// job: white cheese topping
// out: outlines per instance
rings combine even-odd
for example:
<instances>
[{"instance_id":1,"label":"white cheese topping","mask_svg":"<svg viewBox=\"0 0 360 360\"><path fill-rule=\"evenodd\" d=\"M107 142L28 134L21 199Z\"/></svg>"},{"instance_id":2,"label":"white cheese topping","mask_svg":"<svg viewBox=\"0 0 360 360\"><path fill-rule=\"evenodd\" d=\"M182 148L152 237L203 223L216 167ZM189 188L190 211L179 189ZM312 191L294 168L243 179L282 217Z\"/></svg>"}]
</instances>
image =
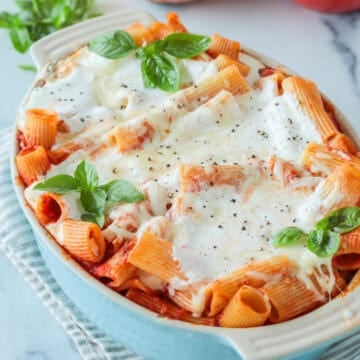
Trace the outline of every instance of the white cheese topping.
<instances>
[{"instance_id":1,"label":"white cheese topping","mask_svg":"<svg viewBox=\"0 0 360 360\"><path fill-rule=\"evenodd\" d=\"M176 95L172 96L157 89L146 89L142 83L139 61L132 55L117 61L107 60L82 49L72 62L69 74L48 79L44 86L35 88L24 106L19 123L20 130L24 130L24 110L36 107L54 109L70 129L69 133L59 134L54 148L58 148L70 141L85 143L89 146L75 152L59 165L53 166L42 180L58 174L72 174L81 160L86 159L94 165L102 183L121 178L128 180L147 195L147 201L142 204L117 205L108 215L110 224L105 231L120 239L130 238L152 228L173 243L173 254L190 284L201 281L208 282L223 276L248 263L285 254L299 266L298 275L312 289L314 284L308 279L315 267L328 266L330 261L317 258L302 245L279 249L272 246L270 239L274 233L284 227L301 225L306 230L313 227L320 200L314 191L322 178L311 177L302 170L301 177L286 185L282 178L282 165L276 164L273 175L268 167L269 158L274 155L291 163L301 170L301 156L308 142L321 142L321 137L311 120L305 117L294 98L287 96L276 96L272 91L256 89L255 84L259 78L258 71L263 65L248 55L242 55L241 60L253 67L247 79L254 89L245 95L234 96L224 91L189 113ZM180 193L179 168L181 164L204 165L242 165L246 180L239 186L219 185L193 193ZM154 135L137 149L123 153L109 143L108 135L115 127L125 124L139 125L145 119L153 125ZM216 63L191 60L178 60L184 86L214 75L217 71ZM63 196L71 218L80 219L82 212L77 193ZM26 200L34 207L41 192L33 190L32 186L25 191ZM61 222L46 227L62 243ZM182 206L191 210L184 213L170 207L182 196ZM324 289L331 289L333 281L331 273L320 285ZM155 289L163 285L148 276L147 282ZM164 231L164 226L168 221L170 231ZM200 293L196 301L201 302L202 297ZM176 288L176 281L171 285Z\"/></svg>"}]
</instances>

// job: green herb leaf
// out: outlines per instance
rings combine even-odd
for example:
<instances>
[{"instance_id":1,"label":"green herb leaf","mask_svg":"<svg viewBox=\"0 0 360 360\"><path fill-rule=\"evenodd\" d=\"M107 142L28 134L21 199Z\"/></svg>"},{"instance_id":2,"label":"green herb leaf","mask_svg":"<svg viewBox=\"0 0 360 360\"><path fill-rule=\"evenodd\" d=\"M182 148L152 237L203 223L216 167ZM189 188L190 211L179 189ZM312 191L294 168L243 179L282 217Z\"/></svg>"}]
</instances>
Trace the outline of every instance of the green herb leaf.
<instances>
[{"instance_id":1,"label":"green herb leaf","mask_svg":"<svg viewBox=\"0 0 360 360\"><path fill-rule=\"evenodd\" d=\"M164 39L163 44L163 50L169 54L174 56L178 58L190 58L200 54L207 50L211 42L211 38L205 36L197 35L186 33L175 33L169 35Z\"/></svg>"},{"instance_id":2,"label":"green herb leaf","mask_svg":"<svg viewBox=\"0 0 360 360\"><path fill-rule=\"evenodd\" d=\"M112 202L116 202L131 203L141 201L145 199L144 195L136 189L133 185L128 182L124 180L115 180L101 187L107 192L107 201Z\"/></svg>"},{"instance_id":3,"label":"green herb leaf","mask_svg":"<svg viewBox=\"0 0 360 360\"><path fill-rule=\"evenodd\" d=\"M288 227L281 230L274 235L272 243L275 247L284 247L291 246L307 239L307 236L300 228L296 227Z\"/></svg>"},{"instance_id":4,"label":"green herb leaf","mask_svg":"<svg viewBox=\"0 0 360 360\"><path fill-rule=\"evenodd\" d=\"M90 190L94 189L98 184L99 179L96 171L94 167L88 162L84 160L79 164L74 173L75 179L79 187L82 187L83 189Z\"/></svg>"},{"instance_id":5,"label":"green herb leaf","mask_svg":"<svg viewBox=\"0 0 360 360\"><path fill-rule=\"evenodd\" d=\"M57 175L55 176L50 178L43 182L37 184L34 188L36 190L46 191L58 194L63 194L75 191L77 191L78 187L76 182L74 178L72 176L68 175Z\"/></svg>"},{"instance_id":6,"label":"green herb leaf","mask_svg":"<svg viewBox=\"0 0 360 360\"><path fill-rule=\"evenodd\" d=\"M71 14L72 10L66 3L67 2L59 1L53 8L51 12L51 22L55 29L60 29L68 25L71 18Z\"/></svg>"},{"instance_id":7,"label":"green herb leaf","mask_svg":"<svg viewBox=\"0 0 360 360\"><path fill-rule=\"evenodd\" d=\"M81 220L91 222L96 224L101 228L103 227L105 222L105 218L103 214L98 215L89 213L86 213L81 215Z\"/></svg>"},{"instance_id":8,"label":"green herb leaf","mask_svg":"<svg viewBox=\"0 0 360 360\"><path fill-rule=\"evenodd\" d=\"M25 65L18 65L18 68L25 71L36 72L37 70L35 66L33 65L23 64Z\"/></svg>"},{"instance_id":9,"label":"green herb leaf","mask_svg":"<svg viewBox=\"0 0 360 360\"><path fill-rule=\"evenodd\" d=\"M80 201L85 211L98 215L103 214L105 206L106 198L106 193L103 189L99 188L93 191L82 190L80 196Z\"/></svg>"},{"instance_id":10,"label":"green herb leaf","mask_svg":"<svg viewBox=\"0 0 360 360\"><path fill-rule=\"evenodd\" d=\"M94 0L14 0L21 11L16 14L12 14L5 12L0 12L0 28L4 28L9 29L9 34L14 47L18 51L22 53L26 51L33 42L52 32L56 29L65 27L81 21L88 18L99 15L98 13L93 13L89 12L94 3Z\"/></svg>"},{"instance_id":11,"label":"green herb leaf","mask_svg":"<svg viewBox=\"0 0 360 360\"><path fill-rule=\"evenodd\" d=\"M147 56L146 58L142 60L142 73L144 74L146 83L150 83L154 85L162 90L169 92L175 91L179 88L180 82L180 75L179 70L176 64L172 61L170 57L165 54L152 54L151 56Z\"/></svg>"},{"instance_id":12,"label":"green herb leaf","mask_svg":"<svg viewBox=\"0 0 360 360\"><path fill-rule=\"evenodd\" d=\"M143 83L145 88L156 88L156 85L152 83L152 82L148 76L146 70L146 62L144 61L142 61L141 66L142 77Z\"/></svg>"},{"instance_id":13,"label":"green herb leaf","mask_svg":"<svg viewBox=\"0 0 360 360\"><path fill-rule=\"evenodd\" d=\"M10 30L10 38L12 42L13 45L17 51L21 53L25 53L32 43L28 30L26 27L12 27Z\"/></svg>"},{"instance_id":14,"label":"green herb leaf","mask_svg":"<svg viewBox=\"0 0 360 360\"><path fill-rule=\"evenodd\" d=\"M319 221L316 225L316 229L330 230L340 234L349 232L360 226L360 207L347 207L345 208L339 209L331 212L328 216Z\"/></svg>"},{"instance_id":15,"label":"green herb leaf","mask_svg":"<svg viewBox=\"0 0 360 360\"><path fill-rule=\"evenodd\" d=\"M26 11L31 11L32 9L32 0L15 0L16 3L19 8Z\"/></svg>"},{"instance_id":16,"label":"green herb leaf","mask_svg":"<svg viewBox=\"0 0 360 360\"><path fill-rule=\"evenodd\" d=\"M89 50L99 55L109 59L118 59L126 56L132 51L136 49L136 46L131 36L127 32L119 30L121 31L110 32L95 38L88 43Z\"/></svg>"},{"instance_id":17,"label":"green herb leaf","mask_svg":"<svg viewBox=\"0 0 360 360\"><path fill-rule=\"evenodd\" d=\"M322 258L326 258L331 256L336 253L340 245L340 235L334 232L327 230L319 229L321 230L314 230L310 232L307 243L307 248L317 256Z\"/></svg>"},{"instance_id":18,"label":"green herb leaf","mask_svg":"<svg viewBox=\"0 0 360 360\"><path fill-rule=\"evenodd\" d=\"M13 26L16 16L10 14L10 13L4 11L0 13L0 28L4 28L9 29Z\"/></svg>"},{"instance_id":19,"label":"green herb leaf","mask_svg":"<svg viewBox=\"0 0 360 360\"><path fill-rule=\"evenodd\" d=\"M86 15L86 19L90 19L104 15L104 13L100 12L92 12Z\"/></svg>"}]
</instances>

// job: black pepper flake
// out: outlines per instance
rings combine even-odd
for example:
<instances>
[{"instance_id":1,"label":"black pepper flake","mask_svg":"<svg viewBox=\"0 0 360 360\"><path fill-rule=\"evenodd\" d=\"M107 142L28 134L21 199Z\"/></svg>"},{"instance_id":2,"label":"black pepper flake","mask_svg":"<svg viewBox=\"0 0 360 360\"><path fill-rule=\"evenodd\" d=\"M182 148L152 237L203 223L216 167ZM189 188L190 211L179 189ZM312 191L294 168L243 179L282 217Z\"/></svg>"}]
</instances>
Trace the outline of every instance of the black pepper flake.
<instances>
[{"instance_id":1,"label":"black pepper flake","mask_svg":"<svg viewBox=\"0 0 360 360\"><path fill-rule=\"evenodd\" d=\"M152 171L155 169L153 167L149 167L149 170Z\"/></svg>"},{"instance_id":2,"label":"black pepper flake","mask_svg":"<svg viewBox=\"0 0 360 360\"><path fill-rule=\"evenodd\" d=\"M246 229L246 227L244 226L240 229L243 231L247 230Z\"/></svg>"},{"instance_id":3,"label":"black pepper flake","mask_svg":"<svg viewBox=\"0 0 360 360\"><path fill-rule=\"evenodd\" d=\"M231 132L233 133L237 130L234 129L232 129Z\"/></svg>"},{"instance_id":4,"label":"black pepper flake","mask_svg":"<svg viewBox=\"0 0 360 360\"><path fill-rule=\"evenodd\" d=\"M294 223L296 223L296 218L295 218L291 221Z\"/></svg>"},{"instance_id":5,"label":"black pepper flake","mask_svg":"<svg viewBox=\"0 0 360 360\"><path fill-rule=\"evenodd\" d=\"M222 225L218 225L218 228L222 229L224 227Z\"/></svg>"},{"instance_id":6,"label":"black pepper flake","mask_svg":"<svg viewBox=\"0 0 360 360\"><path fill-rule=\"evenodd\" d=\"M217 246L215 245L212 247L215 249L217 249Z\"/></svg>"},{"instance_id":7,"label":"black pepper flake","mask_svg":"<svg viewBox=\"0 0 360 360\"><path fill-rule=\"evenodd\" d=\"M231 199L232 204L233 203L236 203L236 199Z\"/></svg>"},{"instance_id":8,"label":"black pepper flake","mask_svg":"<svg viewBox=\"0 0 360 360\"><path fill-rule=\"evenodd\" d=\"M83 122L86 120L84 118L80 118L80 121Z\"/></svg>"},{"instance_id":9,"label":"black pepper flake","mask_svg":"<svg viewBox=\"0 0 360 360\"><path fill-rule=\"evenodd\" d=\"M233 213L233 217L237 217L237 213Z\"/></svg>"},{"instance_id":10,"label":"black pepper flake","mask_svg":"<svg viewBox=\"0 0 360 360\"><path fill-rule=\"evenodd\" d=\"M166 164L166 167L169 168L171 167L171 164Z\"/></svg>"}]
</instances>

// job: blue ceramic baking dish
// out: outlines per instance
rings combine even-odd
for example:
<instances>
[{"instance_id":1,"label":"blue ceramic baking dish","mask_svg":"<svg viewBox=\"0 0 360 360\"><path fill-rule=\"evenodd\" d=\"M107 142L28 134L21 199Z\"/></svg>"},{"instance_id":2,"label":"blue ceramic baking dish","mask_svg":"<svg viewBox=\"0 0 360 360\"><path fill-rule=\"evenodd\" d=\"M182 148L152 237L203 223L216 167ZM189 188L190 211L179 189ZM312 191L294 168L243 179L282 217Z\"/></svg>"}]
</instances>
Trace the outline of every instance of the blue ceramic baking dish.
<instances>
[{"instance_id":1,"label":"blue ceramic baking dish","mask_svg":"<svg viewBox=\"0 0 360 360\"><path fill-rule=\"evenodd\" d=\"M14 188L22 208L34 231L42 256L53 275L65 292L82 311L108 334L129 348L150 360L238 360L242 359L257 360L284 359L309 360L314 359L336 341L348 335L360 327L360 288L304 316L281 324L247 329L232 329L201 326L163 318L130 301L111 290L91 276L66 254L39 224L31 209L26 205L23 195L23 187L17 183L16 179L18 175L14 160L17 152L16 129L15 125L12 161L12 173ZM148 26L154 19L150 14L143 12L123 12L100 17L68 28L46 37L33 46L32 55L39 71L39 77L44 74L47 62L56 60L85 43L95 35L107 31L126 27L138 21ZM245 50L269 66L279 66L277 62L251 50ZM354 139L354 132L339 111L337 117L345 133L351 133ZM288 73L293 72L285 68Z\"/></svg>"}]
</instances>

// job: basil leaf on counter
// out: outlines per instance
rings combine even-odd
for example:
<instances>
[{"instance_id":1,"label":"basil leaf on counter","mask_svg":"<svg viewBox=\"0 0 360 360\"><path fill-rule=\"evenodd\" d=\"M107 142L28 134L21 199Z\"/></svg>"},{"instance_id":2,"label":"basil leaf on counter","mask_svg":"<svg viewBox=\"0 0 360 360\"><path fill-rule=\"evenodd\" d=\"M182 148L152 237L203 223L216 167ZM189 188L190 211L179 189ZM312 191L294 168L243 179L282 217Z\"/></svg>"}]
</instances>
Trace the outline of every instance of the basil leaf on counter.
<instances>
[{"instance_id":1,"label":"basil leaf on counter","mask_svg":"<svg viewBox=\"0 0 360 360\"><path fill-rule=\"evenodd\" d=\"M131 36L125 31L119 30L120 31L110 32L95 38L88 43L89 50L103 57L110 59L118 59L126 56L132 51L136 49L135 43Z\"/></svg>"},{"instance_id":2,"label":"basil leaf on counter","mask_svg":"<svg viewBox=\"0 0 360 360\"><path fill-rule=\"evenodd\" d=\"M309 233L307 244L307 248L316 255L321 258L326 258L331 256L336 253L340 245L340 235L337 233L328 230L324 230L314 230Z\"/></svg>"},{"instance_id":3,"label":"basil leaf on counter","mask_svg":"<svg viewBox=\"0 0 360 360\"><path fill-rule=\"evenodd\" d=\"M186 33L175 33L169 35L163 40L163 44L162 49L169 54L174 56L178 58L190 58L200 54L207 50L211 42L211 38L205 36L197 35Z\"/></svg>"},{"instance_id":4,"label":"basil leaf on counter","mask_svg":"<svg viewBox=\"0 0 360 360\"><path fill-rule=\"evenodd\" d=\"M21 27L12 27L10 30L10 38L13 45L16 50L21 53L25 53L32 43L29 32L27 28L28 27L19 26Z\"/></svg>"},{"instance_id":5,"label":"basil leaf on counter","mask_svg":"<svg viewBox=\"0 0 360 360\"><path fill-rule=\"evenodd\" d=\"M275 247L285 247L294 245L300 242L301 241L305 241L307 238L307 236L300 228L296 227L288 227L281 230L274 235L272 243Z\"/></svg>"},{"instance_id":6,"label":"basil leaf on counter","mask_svg":"<svg viewBox=\"0 0 360 360\"><path fill-rule=\"evenodd\" d=\"M25 71L36 72L37 70L35 66L31 65L23 64L25 65L18 65L18 68Z\"/></svg>"},{"instance_id":7,"label":"basil leaf on counter","mask_svg":"<svg viewBox=\"0 0 360 360\"><path fill-rule=\"evenodd\" d=\"M169 92L175 91L179 88L180 82L180 73L178 68L176 64L165 54L153 54L143 59L142 70L149 82L162 90Z\"/></svg>"},{"instance_id":8,"label":"basil leaf on counter","mask_svg":"<svg viewBox=\"0 0 360 360\"><path fill-rule=\"evenodd\" d=\"M41 183L39 183L33 188L36 190L40 190L54 193L59 194L65 194L71 192L77 191L78 188L77 183L73 177L69 175L57 175L55 176L50 178Z\"/></svg>"},{"instance_id":9,"label":"basil leaf on counter","mask_svg":"<svg viewBox=\"0 0 360 360\"><path fill-rule=\"evenodd\" d=\"M85 0L14 0L19 9L17 13L12 14L8 12L4 11L0 13L0 28L8 29L10 38L15 49L19 52L24 53L33 42L58 29L74 24L91 17L101 15L98 13L90 13L91 8L95 1Z\"/></svg>"},{"instance_id":10,"label":"basil leaf on counter","mask_svg":"<svg viewBox=\"0 0 360 360\"><path fill-rule=\"evenodd\" d=\"M79 164L74 173L75 179L78 185L83 188L88 190L93 189L98 185L99 178L94 167L88 162L84 160Z\"/></svg>"},{"instance_id":11,"label":"basil leaf on counter","mask_svg":"<svg viewBox=\"0 0 360 360\"><path fill-rule=\"evenodd\" d=\"M118 202L131 203L141 201L145 199L144 195L137 190L133 185L128 182L124 180L115 180L101 187L106 191L107 195L107 201L112 202Z\"/></svg>"}]
</instances>

